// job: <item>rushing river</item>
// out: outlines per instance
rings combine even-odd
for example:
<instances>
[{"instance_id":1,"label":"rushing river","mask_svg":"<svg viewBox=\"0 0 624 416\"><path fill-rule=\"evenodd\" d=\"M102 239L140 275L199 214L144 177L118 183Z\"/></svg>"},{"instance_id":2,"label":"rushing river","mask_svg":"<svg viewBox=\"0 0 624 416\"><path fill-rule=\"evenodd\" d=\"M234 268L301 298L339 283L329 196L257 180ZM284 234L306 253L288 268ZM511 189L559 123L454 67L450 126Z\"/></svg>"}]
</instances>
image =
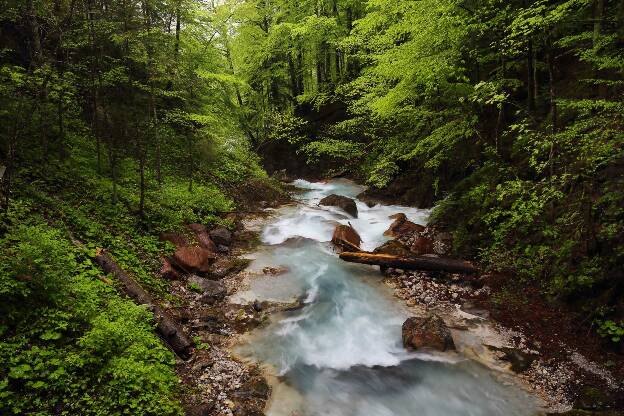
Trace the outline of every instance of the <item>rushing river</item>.
<instances>
[{"instance_id":1,"label":"rushing river","mask_svg":"<svg viewBox=\"0 0 624 416\"><path fill-rule=\"evenodd\" d=\"M456 353L408 353L401 345L401 325L410 314L382 287L380 273L373 267L347 263L340 260L329 243L336 223L351 224L361 234L364 249L373 249L385 241L383 234L392 221L389 216L402 211L413 222L425 224L429 211L405 207L380 205L371 208L356 200L360 218L355 219L337 208L317 206L320 199L332 193L354 197L364 189L348 180L334 180L327 183L312 183L299 180L294 183L304 190L298 197L300 203L280 208L262 232L262 243L249 269L260 270L268 266L285 268L286 272L277 276L257 276L250 280L250 290L237 294L237 302L262 301L290 302L298 298L306 299L304 308L274 315L270 324L253 332L237 352L268 367L277 380L267 412L268 416L375 416L398 415L412 416L499 415L536 415L536 405L526 393L493 371Z\"/></svg>"}]
</instances>

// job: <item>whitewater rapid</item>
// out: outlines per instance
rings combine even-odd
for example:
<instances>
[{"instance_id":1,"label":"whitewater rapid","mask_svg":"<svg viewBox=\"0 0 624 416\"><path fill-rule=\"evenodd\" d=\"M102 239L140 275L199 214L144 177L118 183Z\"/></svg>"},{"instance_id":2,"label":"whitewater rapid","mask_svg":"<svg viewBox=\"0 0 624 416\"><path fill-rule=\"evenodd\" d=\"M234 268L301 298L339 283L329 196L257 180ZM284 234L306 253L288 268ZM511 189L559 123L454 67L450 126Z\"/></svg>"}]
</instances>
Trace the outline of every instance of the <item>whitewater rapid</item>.
<instances>
[{"instance_id":1,"label":"whitewater rapid","mask_svg":"<svg viewBox=\"0 0 624 416\"><path fill-rule=\"evenodd\" d=\"M537 414L530 397L517 387L500 381L500 377L484 367L455 353L408 353L401 344L401 325L410 314L381 287L381 275L372 267L347 263L340 260L329 242L336 224L351 224L361 236L363 249L373 249L387 240L382 234L392 222L391 215L402 212L413 222L425 224L430 211L406 207L387 205L368 206L357 199L358 219L337 208L318 205L326 195L337 194L355 198L364 188L350 181L342 179L319 183L298 180L294 184L302 190L297 203L278 209L260 234L263 242L248 270L257 271L267 267L281 267L285 272L276 276L260 275L251 280L249 291L238 293L233 302L269 301L288 302L302 298L304 308L274 315L270 324L253 332L237 352L270 368L277 380L267 412L268 416L314 416L318 415L361 416L417 415L421 416L488 415L520 416Z\"/></svg>"}]
</instances>

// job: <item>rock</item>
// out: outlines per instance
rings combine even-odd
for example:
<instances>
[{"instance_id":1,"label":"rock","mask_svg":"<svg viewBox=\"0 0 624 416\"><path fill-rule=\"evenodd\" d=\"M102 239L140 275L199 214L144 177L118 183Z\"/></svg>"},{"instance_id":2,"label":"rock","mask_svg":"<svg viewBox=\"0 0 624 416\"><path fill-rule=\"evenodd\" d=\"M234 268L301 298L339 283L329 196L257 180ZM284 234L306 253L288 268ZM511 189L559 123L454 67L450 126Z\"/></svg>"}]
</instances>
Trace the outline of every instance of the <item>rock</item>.
<instances>
[{"instance_id":1,"label":"rock","mask_svg":"<svg viewBox=\"0 0 624 416\"><path fill-rule=\"evenodd\" d=\"M355 218L359 217L358 216L358 212L356 204L354 200L350 198L343 196L333 194L324 198L320 201L320 205L331 206L335 206L343 210Z\"/></svg>"},{"instance_id":2,"label":"rock","mask_svg":"<svg viewBox=\"0 0 624 416\"><path fill-rule=\"evenodd\" d=\"M207 232L197 233L197 240L200 247L204 248L212 252L216 252L217 248L215 244L212 240Z\"/></svg>"},{"instance_id":3,"label":"rock","mask_svg":"<svg viewBox=\"0 0 624 416\"><path fill-rule=\"evenodd\" d=\"M233 396L240 398L259 398L265 400L269 398L270 392L270 388L268 384L264 378L259 377L252 379L238 390L233 392Z\"/></svg>"},{"instance_id":4,"label":"rock","mask_svg":"<svg viewBox=\"0 0 624 416\"><path fill-rule=\"evenodd\" d=\"M189 272L207 273L210 269L210 265L216 258L215 254L204 248L195 246L196 247L179 247L175 252L173 256L173 263L184 271Z\"/></svg>"},{"instance_id":5,"label":"rock","mask_svg":"<svg viewBox=\"0 0 624 416\"><path fill-rule=\"evenodd\" d=\"M218 281L214 281L194 275L189 278L188 283L191 285L195 285L200 288L201 294L200 302L206 304L212 304L220 300L224 299L227 294L227 290L224 284Z\"/></svg>"},{"instance_id":6,"label":"rock","mask_svg":"<svg viewBox=\"0 0 624 416\"><path fill-rule=\"evenodd\" d=\"M229 246L232 241L232 233L226 228L222 226L219 226L210 231L209 235L212 240L217 246L221 245L225 246Z\"/></svg>"},{"instance_id":7,"label":"rock","mask_svg":"<svg viewBox=\"0 0 624 416\"><path fill-rule=\"evenodd\" d=\"M399 237L404 235L408 233L423 232L426 228L424 226L414 223L408 220L405 214L401 213L391 216L390 218L395 220L390 226L383 234L387 236Z\"/></svg>"},{"instance_id":8,"label":"rock","mask_svg":"<svg viewBox=\"0 0 624 416\"><path fill-rule=\"evenodd\" d=\"M220 253L225 254L229 254L230 250L230 248L224 245L218 245L217 247L217 251Z\"/></svg>"},{"instance_id":9,"label":"rock","mask_svg":"<svg viewBox=\"0 0 624 416\"><path fill-rule=\"evenodd\" d=\"M605 410L612 404L613 400L605 391L593 386L588 386L583 388L574 403L574 408L590 411L601 410Z\"/></svg>"},{"instance_id":10,"label":"rock","mask_svg":"<svg viewBox=\"0 0 624 416\"><path fill-rule=\"evenodd\" d=\"M423 318L417 317L410 317L402 324L402 333L403 345L408 349L432 348L440 351L453 350L456 348L450 331L442 319L436 315L430 315Z\"/></svg>"},{"instance_id":11,"label":"rock","mask_svg":"<svg viewBox=\"0 0 624 416\"><path fill-rule=\"evenodd\" d=\"M244 259L239 259L221 258L214 263L208 276L210 278L219 280L224 278L230 274L238 272L242 270L249 264L250 260Z\"/></svg>"},{"instance_id":12,"label":"rock","mask_svg":"<svg viewBox=\"0 0 624 416\"><path fill-rule=\"evenodd\" d=\"M332 243L340 247L351 251L355 250L358 251L361 243L361 238L354 228L349 225L338 225L335 229L332 239Z\"/></svg>"},{"instance_id":13,"label":"rock","mask_svg":"<svg viewBox=\"0 0 624 416\"><path fill-rule=\"evenodd\" d=\"M172 280L179 280L181 276L179 272L175 269L169 260L163 257L162 261L163 263L161 267L160 272L161 276L167 279Z\"/></svg>"},{"instance_id":14,"label":"rock","mask_svg":"<svg viewBox=\"0 0 624 416\"><path fill-rule=\"evenodd\" d=\"M188 242L187 238L183 235L178 233L168 232L166 233L161 233L159 236L160 241L167 241L173 244L177 247L183 247L188 246Z\"/></svg>"},{"instance_id":15,"label":"rock","mask_svg":"<svg viewBox=\"0 0 624 416\"><path fill-rule=\"evenodd\" d=\"M381 246L376 248L373 252L376 253L393 255L401 257L408 257L412 255L410 251L405 245L400 242L396 240L389 240Z\"/></svg>"},{"instance_id":16,"label":"rock","mask_svg":"<svg viewBox=\"0 0 624 416\"><path fill-rule=\"evenodd\" d=\"M265 275L269 274L275 276L287 273L289 271L288 268L281 266L275 267L267 266L262 269L262 271Z\"/></svg>"},{"instance_id":17,"label":"rock","mask_svg":"<svg viewBox=\"0 0 624 416\"><path fill-rule=\"evenodd\" d=\"M416 255L434 254L434 242L430 239L422 236L416 238L410 247L410 251Z\"/></svg>"},{"instance_id":18,"label":"rock","mask_svg":"<svg viewBox=\"0 0 624 416\"><path fill-rule=\"evenodd\" d=\"M508 347L496 347L489 345L486 346L491 350L503 352L503 359L511 363L511 370L517 373L521 373L529 369L531 365L537 358L536 354L528 353L520 350L516 348Z\"/></svg>"}]
</instances>

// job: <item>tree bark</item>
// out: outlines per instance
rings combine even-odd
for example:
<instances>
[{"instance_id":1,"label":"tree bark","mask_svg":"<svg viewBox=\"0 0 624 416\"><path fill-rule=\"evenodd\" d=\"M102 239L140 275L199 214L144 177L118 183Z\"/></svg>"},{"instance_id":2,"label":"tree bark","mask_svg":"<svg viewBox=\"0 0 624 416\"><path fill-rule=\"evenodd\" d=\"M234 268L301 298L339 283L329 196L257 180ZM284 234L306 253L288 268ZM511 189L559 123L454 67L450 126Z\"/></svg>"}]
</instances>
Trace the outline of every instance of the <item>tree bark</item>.
<instances>
[{"instance_id":1,"label":"tree bark","mask_svg":"<svg viewBox=\"0 0 624 416\"><path fill-rule=\"evenodd\" d=\"M339 255L342 260L349 262L395 268L407 270L444 271L453 273L472 274L477 272L476 267L467 261L436 257L418 256L407 258L392 255L363 252L344 252Z\"/></svg>"},{"instance_id":2,"label":"tree bark","mask_svg":"<svg viewBox=\"0 0 624 416\"><path fill-rule=\"evenodd\" d=\"M601 34L603 21L604 11L604 0L594 0L593 8L594 10L593 38L593 47L596 47L599 38Z\"/></svg>"},{"instance_id":3,"label":"tree bark","mask_svg":"<svg viewBox=\"0 0 624 416\"><path fill-rule=\"evenodd\" d=\"M98 250L94 261L107 273L111 274L121 283L123 292L139 304L146 305L153 314L157 325L157 330L164 340L171 348L174 352L184 359L190 358L190 351L193 344L182 328L168 312L158 305L155 302L151 295L146 291L131 277L123 270L119 266L105 250Z\"/></svg>"},{"instance_id":4,"label":"tree bark","mask_svg":"<svg viewBox=\"0 0 624 416\"><path fill-rule=\"evenodd\" d=\"M527 54L527 85L528 97L527 108L529 112L533 112L535 109L535 99L534 74L534 61L533 42L530 38L528 41Z\"/></svg>"}]
</instances>

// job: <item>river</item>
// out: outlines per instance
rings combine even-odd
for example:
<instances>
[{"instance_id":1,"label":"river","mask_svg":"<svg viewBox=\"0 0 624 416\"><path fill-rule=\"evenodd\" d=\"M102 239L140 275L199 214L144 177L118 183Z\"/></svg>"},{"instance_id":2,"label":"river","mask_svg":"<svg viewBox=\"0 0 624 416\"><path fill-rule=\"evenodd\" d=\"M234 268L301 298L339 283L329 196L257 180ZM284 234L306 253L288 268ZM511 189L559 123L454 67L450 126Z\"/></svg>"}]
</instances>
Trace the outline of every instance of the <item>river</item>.
<instances>
[{"instance_id":1,"label":"river","mask_svg":"<svg viewBox=\"0 0 624 416\"><path fill-rule=\"evenodd\" d=\"M317 206L320 199L333 193L355 198L364 188L348 180L339 179L321 183L298 180L294 184L303 190L297 197L298 202L278 209L264 226L261 235L262 241L248 269L253 272L268 267L282 267L286 272L275 276L258 273L249 282L249 290L236 294L236 302L264 301L290 302L298 298L304 299L305 307L296 310L274 314L270 323L252 332L236 350L239 355L261 364L271 376L273 391L267 410L268 416L387 416L391 415L420 416L488 416L492 415L521 416L538 414L536 402L513 382L513 377L493 370L458 353L407 352L401 344L401 325L410 314L382 283L382 277L376 267L351 264L340 260L329 242L336 223L350 224L362 235L362 249L374 249L387 239L382 235L392 221L388 216L401 212L416 223L425 224L430 211L400 206L380 205L371 208L356 199L359 215L356 220L337 208Z\"/></svg>"}]
</instances>

